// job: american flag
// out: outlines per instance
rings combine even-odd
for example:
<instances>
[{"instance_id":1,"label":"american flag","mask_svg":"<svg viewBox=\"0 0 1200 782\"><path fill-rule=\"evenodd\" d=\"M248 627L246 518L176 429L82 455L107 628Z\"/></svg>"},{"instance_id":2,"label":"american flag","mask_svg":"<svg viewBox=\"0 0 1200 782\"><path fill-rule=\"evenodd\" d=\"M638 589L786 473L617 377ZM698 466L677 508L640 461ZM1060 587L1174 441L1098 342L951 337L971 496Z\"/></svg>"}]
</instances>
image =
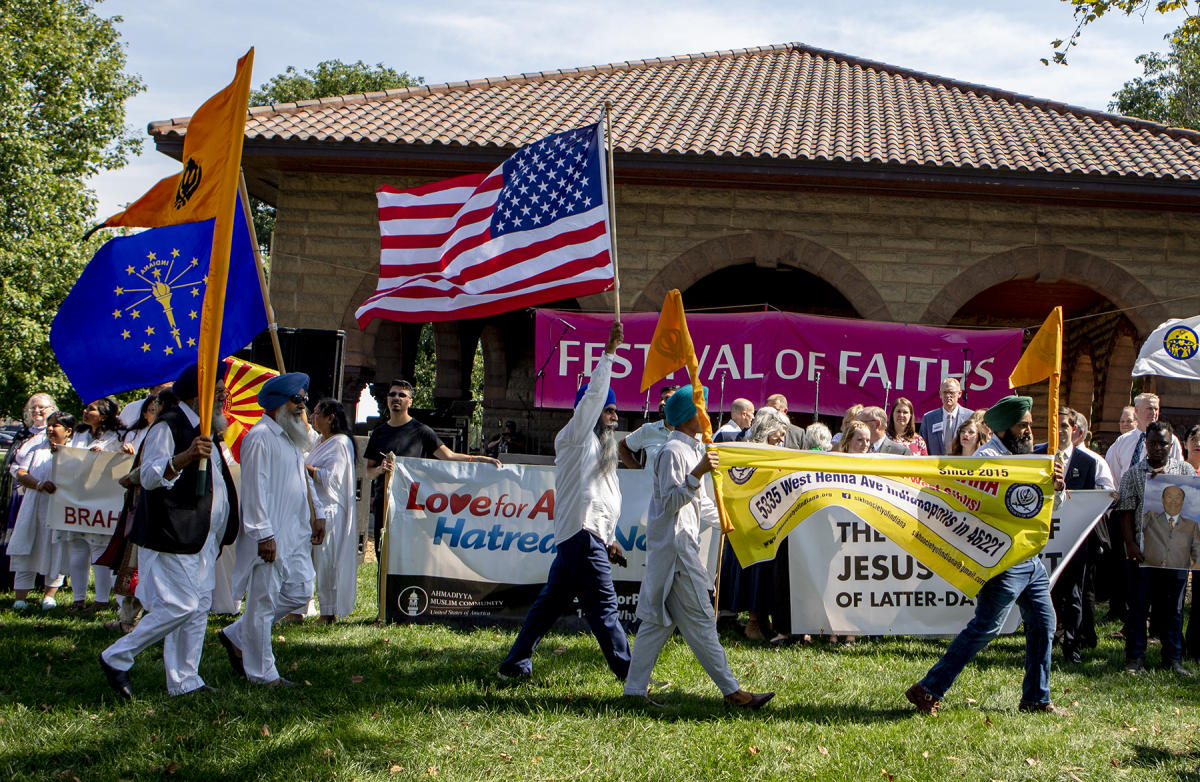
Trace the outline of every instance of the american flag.
<instances>
[{"instance_id":1,"label":"american flag","mask_svg":"<svg viewBox=\"0 0 1200 782\"><path fill-rule=\"evenodd\" d=\"M464 176L405 190L382 186L377 192L381 237L381 264L376 292L357 310L356 317L361 328L375 318L409 322L429 322L481 317L611 289L614 277L610 255L605 157L598 124L550 135L522 149L490 173Z\"/></svg>"}]
</instances>

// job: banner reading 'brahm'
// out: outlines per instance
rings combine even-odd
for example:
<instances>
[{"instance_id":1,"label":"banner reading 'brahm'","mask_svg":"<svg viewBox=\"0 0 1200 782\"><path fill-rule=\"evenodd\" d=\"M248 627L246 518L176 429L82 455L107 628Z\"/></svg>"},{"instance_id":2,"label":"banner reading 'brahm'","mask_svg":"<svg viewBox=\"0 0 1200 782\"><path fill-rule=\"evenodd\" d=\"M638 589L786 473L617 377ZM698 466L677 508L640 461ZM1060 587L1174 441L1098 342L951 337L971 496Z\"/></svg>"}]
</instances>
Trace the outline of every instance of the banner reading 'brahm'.
<instances>
[{"instance_id":1,"label":"banner reading 'brahm'","mask_svg":"<svg viewBox=\"0 0 1200 782\"><path fill-rule=\"evenodd\" d=\"M786 533L821 509L839 505L870 524L962 592L973 598L988 579L1041 550L1049 537L1053 490L1053 460L1049 457L1010 457L1002 460L932 457L903 457L798 452L750 444L720 445L720 477L726 509L735 528L728 538L742 566L773 558Z\"/></svg>"}]
</instances>

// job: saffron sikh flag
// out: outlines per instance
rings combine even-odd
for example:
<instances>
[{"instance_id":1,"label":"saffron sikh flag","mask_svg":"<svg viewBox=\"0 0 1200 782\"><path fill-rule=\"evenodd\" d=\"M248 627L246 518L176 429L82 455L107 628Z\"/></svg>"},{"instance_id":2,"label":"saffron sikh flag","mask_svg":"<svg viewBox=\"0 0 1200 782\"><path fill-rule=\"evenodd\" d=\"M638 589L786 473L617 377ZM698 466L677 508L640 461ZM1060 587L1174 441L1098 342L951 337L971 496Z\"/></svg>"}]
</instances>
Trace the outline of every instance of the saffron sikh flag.
<instances>
[{"instance_id":1,"label":"saffron sikh flag","mask_svg":"<svg viewBox=\"0 0 1200 782\"><path fill-rule=\"evenodd\" d=\"M1053 498L1052 460L1041 456L1008 457L1002 460L931 457L898 457L793 451L754 444L719 444L722 495L733 528L727 536L742 566L772 559L787 533L806 520L823 513L838 521L863 520L961 591L973 598L989 578L1040 552L1049 539Z\"/></svg>"}]
</instances>

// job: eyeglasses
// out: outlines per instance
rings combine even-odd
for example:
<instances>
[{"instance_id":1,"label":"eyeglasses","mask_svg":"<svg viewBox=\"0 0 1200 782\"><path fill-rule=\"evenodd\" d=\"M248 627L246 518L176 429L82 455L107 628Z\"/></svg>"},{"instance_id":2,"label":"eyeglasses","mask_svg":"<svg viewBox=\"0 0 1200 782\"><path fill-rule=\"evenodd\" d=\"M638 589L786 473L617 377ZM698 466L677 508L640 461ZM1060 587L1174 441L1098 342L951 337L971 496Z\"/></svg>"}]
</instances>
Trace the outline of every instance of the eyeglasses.
<instances>
[{"instance_id":1,"label":"eyeglasses","mask_svg":"<svg viewBox=\"0 0 1200 782\"><path fill-rule=\"evenodd\" d=\"M308 399L307 395L297 394L292 396L289 400L293 403L298 405L306 403Z\"/></svg>"}]
</instances>

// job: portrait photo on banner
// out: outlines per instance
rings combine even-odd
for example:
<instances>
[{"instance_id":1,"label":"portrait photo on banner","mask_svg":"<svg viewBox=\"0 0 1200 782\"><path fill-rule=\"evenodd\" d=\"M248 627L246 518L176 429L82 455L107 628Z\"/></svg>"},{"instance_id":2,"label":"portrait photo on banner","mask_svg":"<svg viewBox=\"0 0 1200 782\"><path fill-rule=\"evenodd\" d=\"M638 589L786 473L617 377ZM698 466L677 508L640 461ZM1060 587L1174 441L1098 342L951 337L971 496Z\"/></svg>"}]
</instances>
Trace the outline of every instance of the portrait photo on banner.
<instances>
[{"instance_id":1,"label":"portrait photo on banner","mask_svg":"<svg viewBox=\"0 0 1200 782\"><path fill-rule=\"evenodd\" d=\"M1146 480L1144 492L1143 514L1140 520L1143 531L1143 550L1145 560L1142 566L1173 569L1200 569L1200 498L1200 475L1158 475Z\"/></svg>"}]
</instances>

